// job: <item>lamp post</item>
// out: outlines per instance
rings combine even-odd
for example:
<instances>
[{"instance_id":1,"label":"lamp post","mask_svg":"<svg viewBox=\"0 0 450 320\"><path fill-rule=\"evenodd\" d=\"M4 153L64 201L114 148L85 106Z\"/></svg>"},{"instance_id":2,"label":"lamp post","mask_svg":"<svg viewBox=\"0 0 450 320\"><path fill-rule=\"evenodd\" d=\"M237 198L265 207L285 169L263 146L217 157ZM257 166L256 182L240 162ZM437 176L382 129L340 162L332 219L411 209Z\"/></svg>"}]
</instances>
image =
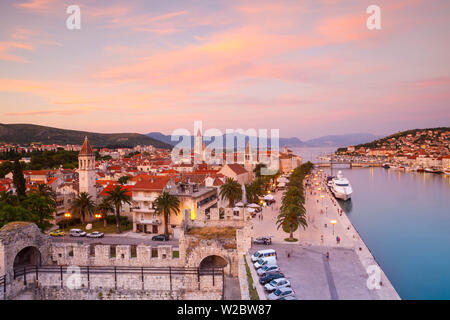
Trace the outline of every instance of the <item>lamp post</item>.
<instances>
[{"instance_id":1,"label":"lamp post","mask_svg":"<svg viewBox=\"0 0 450 320\"><path fill-rule=\"evenodd\" d=\"M64 212L64 218L67 220L71 218L71 214L70 212L66 212L65 214ZM63 232L65 232L65 225L63 222Z\"/></svg>"},{"instance_id":2,"label":"lamp post","mask_svg":"<svg viewBox=\"0 0 450 320\"><path fill-rule=\"evenodd\" d=\"M325 196L323 195L320 196L320 197L322 200L322 208L324 205L324 200Z\"/></svg>"},{"instance_id":3,"label":"lamp post","mask_svg":"<svg viewBox=\"0 0 450 320\"><path fill-rule=\"evenodd\" d=\"M333 226L333 236L334 234L334 227L337 222L336 220L330 220L330 222Z\"/></svg>"}]
</instances>

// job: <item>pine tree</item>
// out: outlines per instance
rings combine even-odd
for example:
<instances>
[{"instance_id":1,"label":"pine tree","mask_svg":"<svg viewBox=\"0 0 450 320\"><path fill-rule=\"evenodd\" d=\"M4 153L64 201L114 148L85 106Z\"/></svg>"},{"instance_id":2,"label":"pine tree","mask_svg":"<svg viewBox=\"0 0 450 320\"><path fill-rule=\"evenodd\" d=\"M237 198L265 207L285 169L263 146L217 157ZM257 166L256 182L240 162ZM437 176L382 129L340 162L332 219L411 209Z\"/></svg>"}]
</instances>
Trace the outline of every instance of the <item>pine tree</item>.
<instances>
[{"instance_id":1,"label":"pine tree","mask_svg":"<svg viewBox=\"0 0 450 320\"><path fill-rule=\"evenodd\" d=\"M18 159L16 159L14 163L13 174L13 182L16 189L17 195L20 198L18 199L26 197L26 182L23 174L22 167Z\"/></svg>"}]
</instances>

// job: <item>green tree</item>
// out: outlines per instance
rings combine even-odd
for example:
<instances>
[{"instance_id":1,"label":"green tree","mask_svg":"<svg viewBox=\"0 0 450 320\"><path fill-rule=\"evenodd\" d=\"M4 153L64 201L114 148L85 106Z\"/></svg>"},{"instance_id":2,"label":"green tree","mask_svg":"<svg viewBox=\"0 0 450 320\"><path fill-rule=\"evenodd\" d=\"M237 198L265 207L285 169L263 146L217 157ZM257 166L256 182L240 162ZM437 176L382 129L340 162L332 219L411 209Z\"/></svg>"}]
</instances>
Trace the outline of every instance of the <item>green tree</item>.
<instances>
[{"instance_id":1,"label":"green tree","mask_svg":"<svg viewBox=\"0 0 450 320\"><path fill-rule=\"evenodd\" d=\"M104 227L106 227L107 223L107 217L108 213L114 211L114 207L112 203L106 198L103 198L101 203L98 205L97 210L102 213L104 222Z\"/></svg>"},{"instance_id":2,"label":"green tree","mask_svg":"<svg viewBox=\"0 0 450 320\"><path fill-rule=\"evenodd\" d=\"M21 206L26 209L31 213L31 220L36 223L39 228L43 231L47 230L51 226L51 222L54 218L54 214L56 209L56 202L50 197L41 195L38 193L31 193L22 201Z\"/></svg>"},{"instance_id":3,"label":"green tree","mask_svg":"<svg viewBox=\"0 0 450 320\"><path fill-rule=\"evenodd\" d=\"M0 202L3 202L12 206L17 206L19 202L17 196L12 193L12 191L1 191L0 194Z\"/></svg>"},{"instance_id":4,"label":"green tree","mask_svg":"<svg viewBox=\"0 0 450 320\"><path fill-rule=\"evenodd\" d=\"M264 190L262 185L259 180L256 180L251 183L245 185L246 190L246 194L248 203L257 203L259 202L259 198L263 196L264 194Z\"/></svg>"},{"instance_id":5,"label":"green tree","mask_svg":"<svg viewBox=\"0 0 450 320\"><path fill-rule=\"evenodd\" d=\"M123 185L127 184L128 180L129 182L130 176L123 176L119 178L118 181L119 184Z\"/></svg>"},{"instance_id":6,"label":"green tree","mask_svg":"<svg viewBox=\"0 0 450 320\"><path fill-rule=\"evenodd\" d=\"M27 222L28 221L32 222L32 216L29 210L26 209L21 206L13 206L5 202L0 202L0 228L7 224L7 223L17 221L23 221Z\"/></svg>"},{"instance_id":7,"label":"green tree","mask_svg":"<svg viewBox=\"0 0 450 320\"><path fill-rule=\"evenodd\" d=\"M23 173L21 163L16 159L14 163L13 174L13 182L16 189L16 192L19 198L19 200L22 198L26 197L26 182Z\"/></svg>"},{"instance_id":8,"label":"green tree","mask_svg":"<svg viewBox=\"0 0 450 320\"><path fill-rule=\"evenodd\" d=\"M82 223L85 223L87 215L88 216L92 216L95 210L95 204L91 197L88 193L84 192L82 192L73 201L71 209L72 213L79 216Z\"/></svg>"},{"instance_id":9,"label":"green tree","mask_svg":"<svg viewBox=\"0 0 450 320\"><path fill-rule=\"evenodd\" d=\"M283 209L278 217L277 222L277 228L278 230L281 226L285 232L290 234L289 239L294 241L293 233L297 230L300 225L306 230L307 222L305 216L305 207L301 204L299 205L291 204Z\"/></svg>"},{"instance_id":10,"label":"green tree","mask_svg":"<svg viewBox=\"0 0 450 320\"><path fill-rule=\"evenodd\" d=\"M180 203L179 199L175 196L170 194L167 192L163 192L154 202L157 214L162 214L164 218L164 232L167 237L169 236L168 227L170 216L172 213L178 215L180 211L179 207Z\"/></svg>"},{"instance_id":11,"label":"green tree","mask_svg":"<svg viewBox=\"0 0 450 320\"><path fill-rule=\"evenodd\" d=\"M56 194L48 185L44 184L39 184L37 189L33 192L42 196L47 197L51 199L56 202Z\"/></svg>"},{"instance_id":12,"label":"green tree","mask_svg":"<svg viewBox=\"0 0 450 320\"><path fill-rule=\"evenodd\" d=\"M267 168L267 165L264 163L257 163L253 171L255 173L255 177L258 178L262 177L261 176L261 171L263 168Z\"/></svg>"},{"instance_id":13,"label":"green tree","mask_svg":"<svg viewBox=\"0 0 450 320\"><path fill-rule=\"evenodd\" d=\"M127 193L128 191L120 185L116 185L113 189L107 192L108 196L107 199L115 206L116 222L116 231L117 233L121 233L120 226L120 210L122 206L123 203L131 204L131 198Z\"/></svg>"},{"instance_id":14,"label":"green tree","mask_svg":"<svg viewBox=\"0 0 450 320\"><path fill-rule=\"evenodd\" d=\"M234 203L237 201L242 199L242 189L240 184L236 181L231 178L227 178L226 182L221 186L219 194L220 194L222 200L226 198L229 202L229 207L234 207Z\"/></svg>"}]
</instances>

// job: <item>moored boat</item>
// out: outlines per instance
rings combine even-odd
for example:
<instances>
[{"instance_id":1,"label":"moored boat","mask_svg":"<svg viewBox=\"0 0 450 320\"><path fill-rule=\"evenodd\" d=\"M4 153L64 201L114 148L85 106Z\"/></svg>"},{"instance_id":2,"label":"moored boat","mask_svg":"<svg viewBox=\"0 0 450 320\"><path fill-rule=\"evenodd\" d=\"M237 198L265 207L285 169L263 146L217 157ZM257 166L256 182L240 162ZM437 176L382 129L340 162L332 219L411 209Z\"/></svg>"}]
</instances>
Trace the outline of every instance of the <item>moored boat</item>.
<instances>
[{"instance_id":1,"label":"moored boat","mask_svg":"<svg viewBox=\"0 0 450 320\"><path fill-rule=\"evenodd\" d=\"M436 167L428 167L430 168L425 168L425 172L431 173L435 173L438 174L443 172L438 168Z\"/></svg>"},{"instance_id":2,"label":"moored boat","mask_svg":"<svg viewBox=\"0 0 450 320\"><path fill-rule=\"evenodd\" d=\"M350 183L349 180L343 177L342 171L338 171L336 178L332 179L332 184L331 188L330 188L335 197L344 200L349 200L353 191Z\"/></svg>"}]
</instances>

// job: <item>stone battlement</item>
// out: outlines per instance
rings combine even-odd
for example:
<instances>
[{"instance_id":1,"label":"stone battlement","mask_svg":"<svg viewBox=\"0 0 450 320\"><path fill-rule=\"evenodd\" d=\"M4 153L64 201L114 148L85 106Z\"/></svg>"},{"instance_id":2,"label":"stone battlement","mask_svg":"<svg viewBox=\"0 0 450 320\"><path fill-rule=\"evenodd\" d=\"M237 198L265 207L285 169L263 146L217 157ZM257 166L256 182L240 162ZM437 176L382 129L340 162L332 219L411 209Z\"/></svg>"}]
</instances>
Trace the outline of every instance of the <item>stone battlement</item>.
<instances>
[{"instance_id":1,"label":"stone battlement","mask_svg":"<svg viewBox=\"0 0 450 320\"><path fill-rule=\"evenodd\" d=\"M179 248L175 248L169 245L152 246L148 245L139 245L135 246L127 245L91 245L72 243L60 243L51 245L51 260L58 265L96 266L132 266L155 267L179 267L184 266L184 262L180 257L180 253Z\"/></svg>"}]
</instances>

